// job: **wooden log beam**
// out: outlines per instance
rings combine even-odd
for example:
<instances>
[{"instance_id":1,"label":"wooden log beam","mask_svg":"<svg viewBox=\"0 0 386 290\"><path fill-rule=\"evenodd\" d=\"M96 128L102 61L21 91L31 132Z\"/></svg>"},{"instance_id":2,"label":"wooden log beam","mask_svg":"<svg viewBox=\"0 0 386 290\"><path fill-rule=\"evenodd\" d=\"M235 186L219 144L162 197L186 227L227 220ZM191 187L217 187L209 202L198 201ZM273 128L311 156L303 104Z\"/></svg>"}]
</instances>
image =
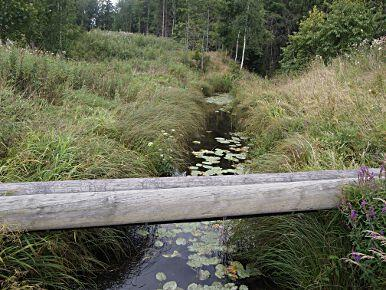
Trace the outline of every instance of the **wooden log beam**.
<instances>
[{"instance_id":1,"label":"wooden log beam","mask_svg":"<svg viewBox=\"0 0 386 290\"><path fill-rule=\"evenodd\" d=\"M163 189L138 189L114 191L58 193L5 196L0 197L0 224L7 224L11 230L23 229L32 231L37 230L62 229L158 222L163 222L265 214L328 209L336 207L343 185L353 182L356 178L313 180L254 184L194 187L180 188L176 187Z\"/></svg>"},{"instance_id":2,"label":"wooden log beam","mask_svg":"<svg viewBox=\"0 0 386 290\"><path fill-rule=\"evenodd\" d=\"M182 177L158 178L142 178L124 179L102 180L57 181L53 182L8 183L0 183L0 194L16 196L21 195L46 194L67 193L96 192L131 190L167 189L174 188L202 187L215 186L225 186L255 184L267 183L290 182L313 180L322 180L348 178L357 178L357 170L327 170L325 171L302 172L292 173L277 173L257 174L233 176L199 177L194 177L190 176ZM377 173L377 170L372 171Z\"/></svg>"}]
</instances>

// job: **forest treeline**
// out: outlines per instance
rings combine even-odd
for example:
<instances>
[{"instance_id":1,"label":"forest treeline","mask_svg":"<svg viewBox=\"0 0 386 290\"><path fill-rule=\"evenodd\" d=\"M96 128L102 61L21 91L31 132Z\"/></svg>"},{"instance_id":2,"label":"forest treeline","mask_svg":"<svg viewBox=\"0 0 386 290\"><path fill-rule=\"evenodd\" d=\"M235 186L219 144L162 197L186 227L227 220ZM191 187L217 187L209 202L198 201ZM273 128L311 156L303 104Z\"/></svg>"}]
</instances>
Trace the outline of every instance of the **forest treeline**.
<instances>
[{"instance_id":1,"label":"forest treeline","mask_svg":"<svg viewBox=\"0 0 386 290\"><path fill-rule=\"evenodd\" d=\"M0 0L0 39L6 41L7 39L34 47L56 52L66 51L76 38L86 31L96 28L134 33L151 34L166 37L171 37L182 42L186 48L198 51L225 50L236 60L247 67L263 74L270 74L279 67L279 62L284 58L283 68L298 68L308 62L309 58L318 55L332 57L343 51L352 44L384 34L384 5L382 0L363 1L359 0L200 0L193 1L183 0L120 0L115 4L110 0ZM281 52L288 43L290 35L299 30L299 23L304 32L290 39L296 44ZM323 26L328 35L316 35L321 29L323 34ZM333 13L332 17L326 16Z\"/></svg>"}]
</instances>

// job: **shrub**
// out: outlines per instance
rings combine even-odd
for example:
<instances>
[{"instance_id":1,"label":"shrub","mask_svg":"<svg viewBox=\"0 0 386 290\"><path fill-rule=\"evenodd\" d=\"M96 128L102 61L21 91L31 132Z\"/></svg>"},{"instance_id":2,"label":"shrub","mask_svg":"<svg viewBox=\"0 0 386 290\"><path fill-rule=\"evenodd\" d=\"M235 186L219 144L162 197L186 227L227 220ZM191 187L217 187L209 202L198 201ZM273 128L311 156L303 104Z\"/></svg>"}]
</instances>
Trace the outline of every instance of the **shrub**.
<instances>
[{"instance_id":1,"label":"shrub","mask_svg":"<svg viewBox=\"0 0 386 290\"><path fill-rule=\"evenodd\" d=\"M358 45L365 40L372 40L379 33L378 28L378 24L381 20L378 16L378 12L368 6L365 1L359 0L334 0L327 14L315 8L310 12L308 17L300 23L299 31L289 37L289 45L283 49L283 58L281 62L281 66L284 71L297 70L301 69L308 65L315 56L320 56L326 64L334 57L340 54L345 53L350 51L354 45Z\"/></svg>"}]
</instances>

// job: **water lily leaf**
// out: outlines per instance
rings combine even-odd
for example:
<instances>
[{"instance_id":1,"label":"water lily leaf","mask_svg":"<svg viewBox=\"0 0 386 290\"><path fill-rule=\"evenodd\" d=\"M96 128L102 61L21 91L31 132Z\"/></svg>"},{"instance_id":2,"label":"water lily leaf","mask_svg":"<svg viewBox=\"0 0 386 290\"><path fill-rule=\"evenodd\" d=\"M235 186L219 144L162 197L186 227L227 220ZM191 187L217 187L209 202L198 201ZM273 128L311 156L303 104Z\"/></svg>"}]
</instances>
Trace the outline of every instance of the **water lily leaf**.
<instances>
[{"instance_id":1,"label":"water lily leaf","mask_svg":"<svg viewBox=\"0 0 386 290\"><path fill-rule=\"evenodd\" d=\"M141 229L137 230L137 233L139 236L146 237L150 234L148 230L144 229Z\"/></svg>"},{"instance_id":2,"label":"water lily leaf","mask_svg":"<svg viewBox=\"0 0 386 290\"><path fill-rule=\"evenodd\" d=\"M167 279L166 274L162 272L158 272L156 275L156 279L159 281L161 281L161 282L166 280Z\"/></svg>"},{"instance_id":3,"label":"water lily leaf","mask_svg":"<svg viewBox=\"0 0 386 290\"><path fill-rule=\"evenodd\" d=\"M239 160L233 155L235 154L229 153L224 157L227 161L228 160L234 162L239 162Z\"/></svg>"},{"instance_id":4,"label":"water lily leaf","mask_svg":"<svg viewBox=\"0 0 386 290\"><path fill-rule=\"evenodd\" d=\"M162 256L166 258L170 258L181 257L181 254L179 252L175 250L172 254L163 254Z\"/></svg>"},{"instance_id":5,"label":"water lily leaf","mask_svg":"<svg viewBox=\"0 0 386 290\"><path fill-rule=\"evenodd\" d=\"M225 151L226 150L219 149L215 149L215 155L220 157L224 155Z\"/></svg>"},{"instance_id":6,"label":"water lily leaf","mask_svg":"<svg viewBox=\"0 0 386 290\"><path fill-rule=\"evenodd\" d=\"M224 265L220 264L218 264L217 266L216 264L215 270L216 268L215 276L220 279L223 279L224 278L227 271L227 269Z\"/></svg>"},{"instance_id":7,"label":"water lily leaf","mask_svg":"<svg viewBox=\"0 0 386 290\"><path fill-rule=\"evenodd\" d=\"M176 281L170 281L166 283L163 286L163 290L176 290L178 286Z\"/></svg>"},{"instance_id":8,"label":"water lily leaf","mask_svg":"<svg viewBox=\"0 0 386 290\"><path fill-rule=\"evenodd\" d=\"M221 94L221 95L210 97L206 99L206 102L210 104L214 104L216 105L223 106L231 104L234 99L235 98L231 95L225 94Z\"/></svg>"},{"instance_id":9,"label":"water lily leaf","mask_svg":"<svg viewBox=\"0 0 386 290\"><path fill-rule=\"evenodd\" d=\"M195 268L199 268L203 266L215 265L219 263L220 259L217 257L210 257L202 256L197 254L193 254L188 256L189 261L187 263L190 267Z\"/></svg>"},{"instance_id":10,"label":"water lily leaf","mask_svg":"<svg viewBox=\"0 0 386 290\"><path fill-rule=\"evenodd\" d=\"M222 174L222 168L220 167L214 167L205 172L204 173L203 175L205 176L209 176L220 175Z\"/></svg>"},{"instance_id":11,"label":"water lily leaf","mask_svg":"<svg viewBox=\"0 0 386 290\"><path fill-rule=\"evenodd\" d=\"M186 239L182 238L178 238L176 241L176 244L179 245L186 245L187 242Z\"/></svg>"},{"instance_id":12,"label":"water lily leaf","mask_svg":"<svg viewBox=\"0 0 386 290\"><path fill-rule=\"evenodd\" d=\"M162 241L158 240L156 242L155 240L155 245L154 243L155 247L159 248L163 247L164 243Z\"/></svg>"},{"instance_id":13,"label":"water lily leaf","mask_svg":"<svg viewBox=\"0 0 386 290\"><path fill-rule=\"evenodd\" d=\"M229 140L217 140L219 143L224 144L229 144L232 142Z\"/></svg>"},{"instance_id":14,"label":"water lily leaf","mask_svg":"<svg viewBox=\"0 0 386 290\"><path fill-rule=\"evenodd\" d=\"M194 170L192 171L191 172L191 176L199 176L203 175L203 172L198 170Z\"/></svg>"},{"instance_id":15,"label":"water lily leaf","mask_svg":"<svg viewBox=\"0 0 386 290\"><path fill-rule=\"evenodd\" d=\"M203 165L203 168L207 169L211 169L214 167L210 165Z\"/></svg>"},{"instance_id":16,"label":"water lily leaf","mask_svg":"<svg viewBox=\"0 0 386 290\"><path fill-rule=\"evenodd\" d=\"M201 290L202 288L202 286L195 284L197 283L193 283L189 285L188 286L187 290Z\"/></svg>"},{"instance_id":17,"label":"water lily leaf","mask_svg":"<svg viewBox=\"0 0 386 290\"><path fill-rule=\"evenodd\" d=\"M246 158L246 154L245 153L241 153L239 154L235 154L234 157L241 160L245 160Z\"/></svg>"},{"instance_id":18,"label":"water lily leaf","mask_svg":"<svg viewBox=\"0 0 386 290\"><path fill-rule=\"evenodd\" d=\"M210 276L211 275L209 271L205 270L200 270L198 276L199 274L199 280L203 281L208 279Z\"/></svg>"},{"instance_id":19,"label":"water lily leaf","mask_svg":"<svg viewBox=\"0 0 386 290\"><path fill-rule=\"evenodd\" d=\"M223 289L225 290L226 289L237 290L238 287L233 283L229 283L225 284Z\"/></svg>"},{"instance_id":20,"label":"water lily leaf","mask_svg":"<svg viewBox=\"0 0 386 290\"><path fill-rule=\"evenodd\" d=\"M239 285L239 290L248 290L248 287L245 285L241 285L240 287Z\"/></svg>"}]
</instances>

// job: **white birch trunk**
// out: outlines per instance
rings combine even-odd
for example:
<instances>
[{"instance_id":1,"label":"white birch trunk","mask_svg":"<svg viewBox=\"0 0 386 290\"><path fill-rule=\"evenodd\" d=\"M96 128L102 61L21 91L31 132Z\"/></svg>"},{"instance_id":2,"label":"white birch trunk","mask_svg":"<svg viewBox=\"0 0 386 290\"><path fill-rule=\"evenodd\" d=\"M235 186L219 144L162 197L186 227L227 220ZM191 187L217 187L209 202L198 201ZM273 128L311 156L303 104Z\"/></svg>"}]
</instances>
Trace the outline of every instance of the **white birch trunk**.
<instances>
[{"instance_id":1,"label":"white birch trunk","mask_svg":"<svg viewBox=\"0 0 386 290\"><path fill-rule=\"evenodd\" d=\"M162 20L162 37L166 36L165 35L165 0L163 0Z\"/></svg>"},{"instance_id":2,"label":"white birch trunk","mask_svg":"<svg viewBox=\"0 0 386 290\"><path fill-rule=\"evenodd\" d=\"M238 59L239 44L240 32L240 31L238 33L236 45L235 61L236 63Z\"/></svg>"}]
</instances>

